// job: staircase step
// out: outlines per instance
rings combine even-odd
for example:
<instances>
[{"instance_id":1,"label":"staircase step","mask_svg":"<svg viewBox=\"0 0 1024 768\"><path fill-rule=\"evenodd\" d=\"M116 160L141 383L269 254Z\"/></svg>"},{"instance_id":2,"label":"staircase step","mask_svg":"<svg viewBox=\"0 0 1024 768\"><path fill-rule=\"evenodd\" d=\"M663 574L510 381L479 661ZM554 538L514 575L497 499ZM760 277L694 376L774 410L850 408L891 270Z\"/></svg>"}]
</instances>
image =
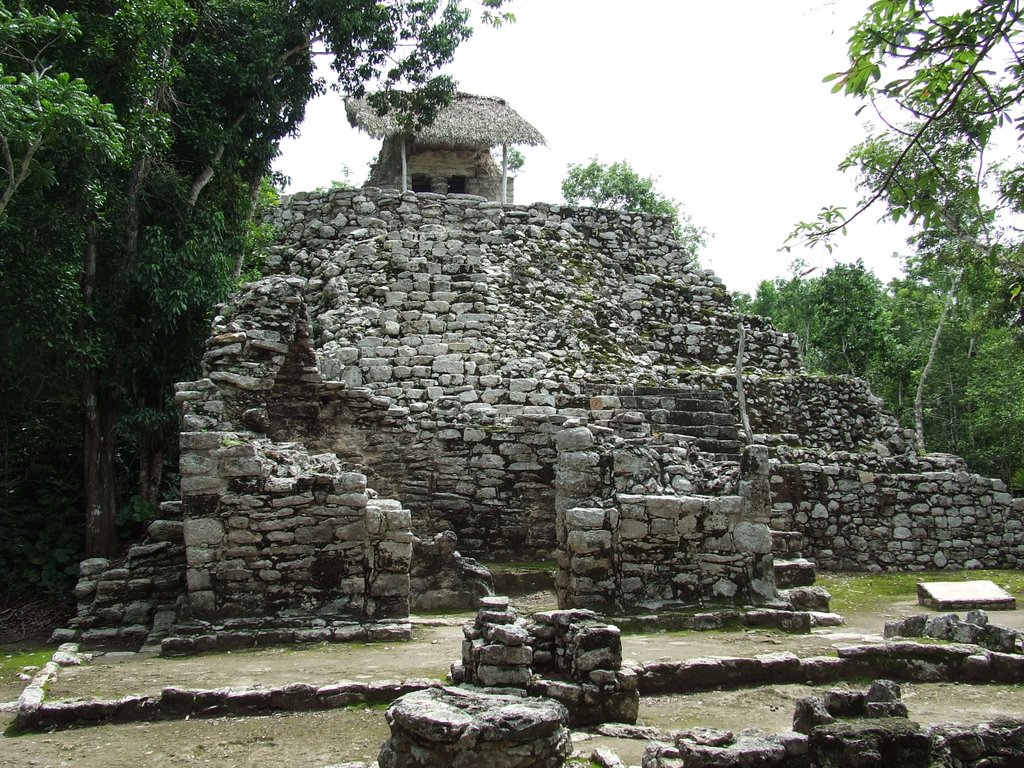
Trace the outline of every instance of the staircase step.
<instances>
[{"instance_id":1,"label":"staircase step","mask_svg":"<svg viewBox=\"0 0 1024 768\"><path fill-rule=\"evenodd\" d=\"M656 423L664 423L682 426L708 426L712 425L725 426L736 426L736 418L730 413L706 411L671 410L666 411L660 410L651 413L651 422Z\"/></svg>"},{"instance_id":2,"label":"staircase step","mask_svg":"<svg viewBox=\"0 0 1024 768\"><path fill-rule=\"evenodd\" d=\"M693 442L702 452L717 454L727 454L734 455L738 458L743 446L742 442L738 440L723 440L707 438L698 438Z\"/></svg>"},{"instance_id":3,"label":"staircase step","mask_svg":"<svg viewBox=\"0 0 1024 768\"><path fill-rule=\"evenodd\" d=\"M739 441L739 430L735 425L727 426L708 425L704 426L694 426L670 424L661 424L656 428L662 432L691 436L697 438L730 441Z\"/></svg>"}]
</instances>

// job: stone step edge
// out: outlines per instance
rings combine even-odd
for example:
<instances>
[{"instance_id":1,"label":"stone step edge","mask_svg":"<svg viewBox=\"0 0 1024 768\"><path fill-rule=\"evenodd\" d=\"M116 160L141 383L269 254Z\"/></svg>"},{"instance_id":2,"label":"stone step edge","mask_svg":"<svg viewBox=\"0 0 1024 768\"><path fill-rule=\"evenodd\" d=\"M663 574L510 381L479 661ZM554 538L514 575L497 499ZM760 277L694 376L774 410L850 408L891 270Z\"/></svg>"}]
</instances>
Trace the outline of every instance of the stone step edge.
<instances>
[{"instance_id":1,"label":"stone step edge","mask_svg":"<svg viewBox=\"0 0 1024 768\"><path fill-rule=\"evenodd\" d=\"M974 645L898 642L839 647L837 657L825 656L801 658L790 652L767 653L753 657L711 657L633 665L641 695L681 694L720 689L737 689L776 684L802 684L815 685L876 678L883 678L906 682L932 682L1024 684L1024 655L995 652Z\"/></svg>"}]
</instances>

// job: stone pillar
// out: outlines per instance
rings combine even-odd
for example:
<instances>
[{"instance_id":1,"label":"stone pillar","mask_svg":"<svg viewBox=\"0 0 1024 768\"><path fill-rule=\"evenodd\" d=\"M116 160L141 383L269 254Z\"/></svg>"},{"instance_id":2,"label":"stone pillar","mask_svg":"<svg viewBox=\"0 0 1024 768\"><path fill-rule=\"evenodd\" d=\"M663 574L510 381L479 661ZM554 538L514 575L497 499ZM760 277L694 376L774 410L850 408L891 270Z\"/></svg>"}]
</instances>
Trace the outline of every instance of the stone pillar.
<instances>
[{"instance_id":1,"label":"stone pillar","mask_svg":"<svg viewBox=\"0 0 1024 768\"><path fill-rule=\"evenodd\" d=\"M768 448L763 445L749 445L743 448L740 466L739 494L743 499L743 514L745 521L768 524L772 508L770 477L770 464Z\"/></svg>"},{"instance_id":2,"label":"stone pillar","mask_svg":"<svg viewBox=\"0 0 1024 768\"><path fill-rule=\"evenodd\" d=\"M589 502L601 485L599 453L595 450L594 434L588 428L571 421L555 436L555 444L558 452L555 468L555 522L556 544L555 558L558 568L556 575L556 590L559 595L559 604L568 607L572 602L562 602L568 588L571 575L571 554L568 549L569 527L566 520L567 511L574 508L590 506Z\"/></svg>"}]
</instances>

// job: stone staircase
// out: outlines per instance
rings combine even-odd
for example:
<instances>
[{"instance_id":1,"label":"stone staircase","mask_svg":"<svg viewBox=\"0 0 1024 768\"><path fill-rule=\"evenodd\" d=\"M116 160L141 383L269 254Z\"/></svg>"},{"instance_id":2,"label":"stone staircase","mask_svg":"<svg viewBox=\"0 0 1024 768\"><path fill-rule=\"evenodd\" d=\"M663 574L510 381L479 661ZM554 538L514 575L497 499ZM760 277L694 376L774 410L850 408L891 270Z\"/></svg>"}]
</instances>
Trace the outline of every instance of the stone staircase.
<instances>
[{"instance_id":1,"label":"stone staircase","mask_svg":"<svg viewBox=\"0 0 1024 768\"><path fill-rule=\"evenodd\" d=\"M654 387L615 387L611 396L598 396L603 400L618 398L618 410L642 412L654 431L685 436L699 449L717 462L738 462L743 445L737 420L723 392L715 390L696 390Z\"/></svg>"}]
</instances>

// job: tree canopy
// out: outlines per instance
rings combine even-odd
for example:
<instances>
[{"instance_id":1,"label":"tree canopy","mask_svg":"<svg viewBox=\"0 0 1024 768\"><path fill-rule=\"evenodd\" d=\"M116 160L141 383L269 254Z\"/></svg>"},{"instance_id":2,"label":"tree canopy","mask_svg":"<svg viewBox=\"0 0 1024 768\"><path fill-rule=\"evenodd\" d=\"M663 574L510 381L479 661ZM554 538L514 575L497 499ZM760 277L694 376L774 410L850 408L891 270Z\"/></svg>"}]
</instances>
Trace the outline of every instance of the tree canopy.
<instances>
[{"instance_id":1,"label":"tree canopy","mask_svg":"<svg viewBox=\"0 0 1024 768\"><path fill-rule=\"evenodd\" d=\"M1006 305L996 287L1002 279L996 267L980 268L954 287L947 272L928 258L909 258L905 275L884 285L860 264L839 264L813 278L797 264L791 277L761 281L754 297L738 295L737 302L742 310L770 317L779 329L796 334L808 369L819 374L854 374L865 378L901 422L918 430L921 449L963 455L973 470L1005 479L1017 490L1024 490L1024 334L1008 322ZM941 321L945 328L937 333Z\"/></svg>"},{"instance_id":2,"label":"tree canopy","mask_svg":"<svg viewBox=\"0 0 1024 768\"><path fill-rule=\"evenodd\" d=\"M640 176L625 160L606 164L601 163L593 157L588 164L570 164L561 183L562 195L568 205L584 205L664 216L670 220L676 237L694 258L705 243L707 235L706 230L693 224L689 216L682 211L679 203L659 192L656 187L656 178Z\"/></svg>"},{"instance_id":3,"label":"tree canopy","mask_svg":"<svg viewBox=\"0 0 1024 768\"><path fill-rule=\"evenodd\" d=\"M847 46L848 68L825 77L835 91L867 102L860 110L870 106L883 128L853 150L840 168L858 171L864 199L852 213L833 205L822 208L816 220L798 223L790 239L824 244L877 203L884 206L882 217L897 220L906 217L926 230L940 229L960 240L959 263L965 269L973 258L993 259L1010 296L1019 298L1022 273L1021 242L1014 220L1005 214L1024 211L1024 159L1019 149L1024 133L1024 39L1019 4L1016 0L980 0L943 13L929 0L875 0L852 30ZM997 163L991 160L999 148L996 136L1012 147Z\"/></svg>"},{"instance_id":4,"label":"tree canopy","mask_svg":"<svg viewBox=\"0 0 1024 768\"><path fill-rule=\"evenodd\" d=\"M406 0L342 3L325 0L93 0L56 4L21 0L0 7L0 273L5 301L0 307L0 395L6 400L0 434L0 528L0 569L56 587L62 574L28 565L42 549L66 552L56 569L70 568L80 552L82 530L88 555L108 555L116 552L118 523L146 516L175 485L163 470L176 445L177 417L170 385L196 376L210 311L229 293L251 252L259 193L281 139L298 129L308 100L328 87L313 67L315 56L328 57L337 87L358 97L370 91L377 109L395 111L412 124L425 120L454 94L454 82L437 71L471 33L471 7L460 0ZM474 2L491 24L509 20L500 0Z\"/></svg>"}]
</instances>

